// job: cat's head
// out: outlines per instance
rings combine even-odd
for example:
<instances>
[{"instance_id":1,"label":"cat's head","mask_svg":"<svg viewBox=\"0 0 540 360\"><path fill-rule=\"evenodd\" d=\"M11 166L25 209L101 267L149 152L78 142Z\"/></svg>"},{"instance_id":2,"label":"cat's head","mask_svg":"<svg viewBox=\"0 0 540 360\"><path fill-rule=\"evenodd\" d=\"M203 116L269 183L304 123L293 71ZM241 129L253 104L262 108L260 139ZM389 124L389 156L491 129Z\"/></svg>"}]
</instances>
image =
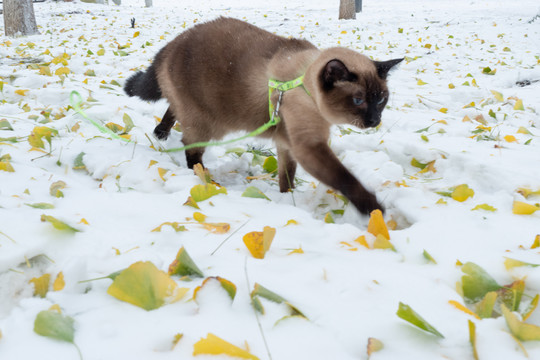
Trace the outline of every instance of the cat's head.
<instances>
[{"instance_id":1,"label":"cat's head","mask_svg":"<svg viewBox=\"0 0 540 360\"><path fill-rule=\"evenodd\" d=\"M354 51L342 48L333 48L324 51L317 60L316 87L315 101L321 113L326 120L334 124L342 124L347 123L362 128L377 127L381 120L381 114L388 101L389 94L386 82L388 71L404 59L396 59L382 62L374 61Z\"/></svg>"}]
</instances>

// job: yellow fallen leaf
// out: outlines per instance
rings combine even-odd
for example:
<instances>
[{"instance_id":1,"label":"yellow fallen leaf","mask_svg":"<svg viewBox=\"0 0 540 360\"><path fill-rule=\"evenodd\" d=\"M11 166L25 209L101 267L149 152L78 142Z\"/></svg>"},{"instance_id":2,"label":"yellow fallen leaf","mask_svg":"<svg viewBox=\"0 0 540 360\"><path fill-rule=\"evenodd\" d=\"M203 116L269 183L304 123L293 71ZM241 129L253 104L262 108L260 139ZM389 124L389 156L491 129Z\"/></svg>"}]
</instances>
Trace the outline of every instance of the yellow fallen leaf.
<instances>
[{"instance_id":1,"label":"yellow fallen leaf","mask_svg":"<svg viewBox=\"0 0 540 360\"><path fill-rule=\"evenodd\" d=\"M302 248L300 246L299 248L291 250L288 254L288 255L295 254L304 254L304 252Z\"/></svg>"},{"instance_id":2,"label":"yellow fallen leaf","mask_svg":"<svg viewBox=\"0 0 540 360\"><path fill-rule=\"evenodd\" d=\"M436 174L437 170L434 165L435 165L436 160L433 160L431 161L425 165L425 167L418 173L426 173L429 171Z\"/></svg>"},{"instance_id":3,"label":"yellow fallen leaf","mask_svg":"<svg viewBox=\"0 0 540 360\"><path fill-rule=\"evenodd\" d=\"M201 209L200 208L195 200L190 196L189 196L187 200L183 205L186 206L190 206L197 209Z\"/></svg>"},{"instance_id":4,"label":"yellow fallen leaf","mask_svg":"<svg viewBox=\"0 0 540 360\"><path fill-rule=\"evenodd\" d=\"M158 168L158 173L160 178L164 181L166 181L165 177L166 173L170 170L162 168Z\"/></svg>"},{"instance_id":5,"label":"yellow fallen leaf","mask_svg":"<svg viewBox=\"0 0 540 360\"><path fill-rule=\"evenodd\" d=\"M207 216L199 212L195 212L193 215L194 220L195 220L200 223L204 222Z\"/></svg>"},{"instance_id":6,"label":"yellow fallen leaf","mask_svg":"<svg viewBox=\"0 0 540 360\"><path fill-rule=\"evenodd\" d=\"M165 222L160 225L152 230L150 231L153 232L161 232L163 226L171 226L176 232L183 231L187 231L187 230L184 225L182 225L178 222Z\"/></svg>"},{"instance_id":7,"label":"yellow fallen leaf","mask_svg":"<svg viewBox=\"0 0 540 360\"><path fill-rule=\"evenodd\" d=\"M535 239L531 247L531 249L539 248L540 246L540 235L536 235Z\"/></svg>"},{"instance_id":8,"label":"yellow fallen leaf","mask_svg":"<svg viewBox=\"0 0 540 360\"><path fill-rule=\"evenodd\" d=\"M227 233L230 229L230 224L226 223L201 223L202 226L207 230L215 234L222 234Z\"/></svg>"},{"instance_id":9,"label":"yellow fallen leaf","mask_svg":"<svg viewBox=\"0 0 540 360\"><path fill-rule=\"evenodd\" d=\"M332 216L331 212L329 212L325 215L324 220L324 222L330 224L335 223L335 222Z\"/></svg>"},{"instance_id":10,"label":"yellow fallen leaf","mask_svg":"<svg viewBox=\"0 0 540 360\"><path fill-rule=\"evenodd\" d=\"M520 99L518 99L515 104L513 109L516 110L522 110L523 112L524 108L523 101Z\"/></svg>"},{"instance_id":11,"label":"yellow fallen leaf","mask_svg":"<svg viewBox=\"0 0 540 360\"><path fill-rule=\"evenodd\" d=\"M511 135L507 135L503 137L506 142L517 142L517 138L516 140L515 136Z\"/></svg>"},{"instance_id":12,"label":"yellow fallen leaf","mask_svg":"<svg viewBox=\"0 0 540 360\"><path fill-rule=\"evenodd\" d=\"M194 348L193 355L227 355L240 358L246 359L259 360L259 358L253 355L247 351L240 348L220 338L213 334L208 333L206 339L202 339L194 344Z\"/></svg>"},{"instance_id":13,"label":"yellow fallen leaf","mask_svg":"<svg viewBox=\"0 0 540 360\"><path fill-rule=\"evenodd\" d=\"M540 294L537 294L531 301L527 307L527 308L523 314L523 321L526 321L532 314L537 307L540 299Z\"/></svg>"},{"instance_id":14,"label":"yellow fallen leaf","mask_svg":"<svg viewBox=\"0 0 540 360\"><path fill-rule=\"evenodd\" d=\"M34 284L34 296L39 296L43 299L45 297L49 289L50 279L51 275L49 274L45 274L40 277L35 277L33 278L28 282Z\"/></svg>"},{"instance_id":15,"label":"yellow fallen leaf","mask_svg":"<svg viewBox=\"0 0 540 360\"><path fill-rule=\"evenodd\" d=\"M491 92L494 96L497 101L501 102L505 101L504 100L503 94L494 90L491 90Z\"/></svg>"},{"instance_id":16,"label":"yellow fallen leaf","mask_svg":"<svg viewBox=\"0 0 540 360\"><path fill-rule=\"evenodd\" d=\"M387 240L390 240L390 236L386 225L383 218L382 212L378 209L375 210L370 213L370 219L368 225L367 231L372 234L376 237L380 235L384 236Z\"/></svg>"},{"instance_id":17,"label":"yellow fallen leaf","mask_svg":"<svg viewBox=\"0 0 540 360\"><path fill-rule=\"evenodd\" d=\"M276 229L268 226L265 226L262 232L256 232L256 231L248 233L243 237L243 241L253 257L259 259L263 259L266 253L269 249L275 235Z\"/></svg>"},{"instance_id":18,"label":"yellow fallen leaf","mask_svg":"<svg viewBox=\"0 0 540 360\"><path fill-rule=\"evenodd\" d=\"M503 304L501 304L501 309L507 324L512 334L517 338L522 341L536 340L540 340L540 327L530 324L525 323L519 320L517 316L512 312Z\"/></svg>"},{"instance_id":19,"label":"yellow fallen leaf","mask_svg":"<svg viewBox=\"0 0 540 360\"><path fill-rule=\"evenodd\" d=\"M57 56L51 60L51 64L52 63L56 65L61 63L62 65L66 66L69 64L64 56Z\"/></svg>"},{"instance_id":20,"label":"yellow fallen leaf","mask_svg":"<svg viewBox=\"0 0 540 360\"><path fill-rule=\"evenodd\" d=\"M24 90L22 89L18 89L20 90L15 90L15 93L21 96L26 96L26 94L29 90L28 89Z\"/></svg>"},{"instance_id":21,"label":"yellow fallen leaf","mask_svg":"<svg viewBox=\"0 0 540 360\"><path fill-rule=\"evenodd\" d=\"M517 130L517 133L521 134L532 135L532 133L526 128L522 126Z\"/></svg>"},{"instance_id":22,"label":"yellow fallen leaf","mask_svg":"<svg viewBox=\"0 0 540 360\"><path fill-rule=\"evenodd\" d=\"M531 196L535 196L540 195L540 189L535 191L532 190L527 188L520 188L516 191L521 194L527 199Z\"/></svg>"},{"instance_id":23,"label":"yellow fallen leaf","mask_svg":"<svg viewBox=\"0 0 540 360\"><path fill-rule=\"evenodd\" d=\"M527 266L536 267L540 266L540 264L538 264L530 263L511 258L505 257L504 265L507 270L509 270L516 267Z\"/></svg>"},{"instance_id":24,"label":"yellow fallen leaf","mask_svg":"<svg viewBox=\"0 0 540 360\"><path fill-rule=\"evenodd\" d=\"M221 194L227 194L227 191L225 187L221 187L214 184L207 184L203 185L199 184L194 186L190 191L190 194L194 201L198 202L206 200L216 195Z\"/></svg>"},{"instance_id":25,"label":"yellow fallen leaf","mask_svg":"<svg viewBox=\"0 0 540 360\"><path fill-rule=\"evenodd\" d=\"M479 360L479 358L477 350L476 331L476 325L473 321L469 320L468 319L469 337L469 341L472 347L474 360Z\"/></svg>"},{"instance_id":26,"label":"yellow fallen leaf","mask_svg":"<svg viewBox=\"0 0 540 360\"><path fill-rule=\"evenodd\" d=\"M355 243L356 242L365 247L369 249L369 246L364 235L362 235L355 239Z\"/></svg>"},{"instance_id":27,"label":"yellow fallen leaf","mask_svg":"<svg viewBox=\"0 0 540 360\"><path fill-rule=\"evenodd\" d=\"M368 360L371 355L373 355L371 354L380 350L384 347L383 343L379 340L375 338L369 337L371 338L368 338L367 352L368 358Z\"/></svg>"},{"instance_id":28,"label":"yellow fallen leaf","mask_svg":"<svg viewBox=\"0 0 540 360\"><path fill-rule=\"evenodd\" d=\"M53 283L53 291L58 291L62 290L65 286L65 284L63 272L59 272L54 282Z\"/></svg>"},{"instance_id":29,"label":"yellow fallen leaf","mask_svg":"<svg viewBox=\"0 0 540 360\"><path fill-rule=\"evenodd\" d=\"M150 160L149 164L147 168L148 169L154 165L158 163L158 161L154 160Z\"/></svg>"},{"instance_id":30,"label":"yellow fallen leaf","mask_svg":"<svg viewBox=\"0 0 540 360\"><path fill-rule=\"evenodd\" d=\"M172 344L171 351L175 349L175 348L179 342L183 337L183 334L181 333L177 333L174 337Z\"/></svg>"},{"instance_id":31,"label":"yellow fallen leaf","mask_svg":"<svg viewBox=\"0 0 540 360\"><path fill-rule=\"evenodd\" d=\"M135 38L139 36L140 34L140 32L138 31L136 31L133 36L133 38Z\"/></svg>"},{"instance_id":32,"label":"yellow fallen leaf","mask_svg":"<svg viewBox=\"0 0 540 360\"><path fill-rule=\"evenodd\" d=\"M341 241L340 244L345 246L346 248L347 246L347 250L352 251L357 251L358 249L351 244L345 241Z\"/></svg>"},{"instance_id":33,"label":"yellow fallen leaf","mask_svg":"<svg viewBox=\"0 0 540 360\"><path fill-rule=\"evenodd\" d=\"M205 169L200 163L196 163L193 168L194 174L200 178L204 185L205 184L212 184L212 177L208 169Z\"/></svg>"},{"instance_id":34,"label":"yellow fallen leaf","mask_svg":"<svg viewBox=\"0 0 540 360\"><path fill-rule=\"evenodd\" d=\"M444 108L444 107L440 109L439 108L439 112L446 114L448 112L448 108Z\"/></svg>"},{"instance_id":35,"label":"yellow fallen leaf","mask_svg":"<svg viewBox=\"0 0 540 360\"><path fill-rule=\"evenodd\" d=\"M476 206L470 211L481 210L489 211L493 212L498 210L492 206L488 204L480 204Z\"/></svg>"},{"instance_id":36,"label":"yellow fallen leaf","mask_svg":"<svg viewBox=\"0 0 540 360\"><path fill-rule=\"evenodd\" d=\"M54 311L58 313L58 314L62 314L62 311L60 306L58 305L60 304L55 304L51 306L48 310L50 311Z\"/></svg>"},{"instance_id":37,"label":"yellow fallen leaf","mask_svg":"<svg viewBox=\"0 0 540 360\"><path fill-rule=\"evenodd\" d=\"M448 85L449 89L455 89L455 85L452 83L451 83Z\"/></svg>"},{"instance_id":38,"label":"yellow fallen leaf","mask_svg":"<svg viewBox=\"0 0 540 360\"><path fill-rule=\"evenodd\" d=\"M480 320L481 319L477 314L470 310L466 307L460 303L454 300L450 300L449 303L457 309Z\"/></svg>"},{"instance_id":39,"label":"yellow fallen leaf","mask_svg":"<svg viewBox=\"0 0 540 360\"><path fill-rule=\"evenodd\" d=\"M10 162L6 161L0 161L0 170L2 171L11 172L15 172L14 168L13 167Z\"/></svg>"},{"instance_id":40,"label":"yellow fallen leaf","mask_svg":"<svg viewBox=\"0 0 540 360\"><path fill-rule=\"evenodd\" d=\"M296 220L292 219L290 220L288 220L285 226L294 225L298 225L298 222Z\"/></svg>"},{"instance_id":41,"label":"yellow fallen leaf","mask_svg":"<svg viewBox=\"0 0 540 360\"><path fill-rule=\"evenodd\" d=\"M454 190L451 195L452 199L457 200L455 201L463 202L467 200L469 198L474 196L474 190L470 189L468 185L467 184L463 184L458 186L454 189Z\"/></svg>"},{"instance_id":42,"label":"yellow fallen leaf","mask_svg":"<svg viewBox=\"0 0 540 360\"><path fill-rule=\"evenodd\" d=\"M67 67L61 67L57 69L54 74L57 75L66 75L71 73L71 70Z\"/></svg>"},{"instance_id":43,"label":"yellow fallen leaf","mask_svg":"<svg viewBox=\"0 0 540 360\"><path fill-rule=\"evenodd\" d=\"M512 212L515 214L522 215L530 215L539 210L540 210L540 208L534 205L519 201L514 201L513 206Z\"/></svg>"},{"instance_id":44,"label":"yellow fallen leaf","mask_svg":"<svg viewBox=\"0 0 540 360\"><path fill-rule=\"evenodd\" d=\"M419 86L426 85L427 85L427 82L421 80L421 79L418 79L417 83L416 81L416 85L421 85Z\"/></svg>"},{"instance_id":45,"label":"yellow fallen leaf","mask_svg":"<svg viewBox=\"0 0 540 360\"><path fill-rule=\"evenodd\" d=\"M97 53L98 56L103 56L105 53L105 49L102 48L98 50Z\"/></svg>"},{"instance_id":46,"label":"yellow fallen leaf","mask_svg":"<svg viewBox=\"0 0 540 360\"><path fill-rule=\"evenodd\" d=\"M39 74L42 75L48 76L52 76L52 74L49 66L40 66L39 69Z\"/></svg>"},{"instance_id":47,"label":"yellow fallen leaf","mask_svg":"<svg viewBox=\"0 0 540 360\"><path fill-rule=\"evenodd\" d=\"M375 249L390 249L394 251L395 251L395 247L393 245L384 235L380 234L378 234L374 242L373 247Z\"/></svg>"}]
</instances>

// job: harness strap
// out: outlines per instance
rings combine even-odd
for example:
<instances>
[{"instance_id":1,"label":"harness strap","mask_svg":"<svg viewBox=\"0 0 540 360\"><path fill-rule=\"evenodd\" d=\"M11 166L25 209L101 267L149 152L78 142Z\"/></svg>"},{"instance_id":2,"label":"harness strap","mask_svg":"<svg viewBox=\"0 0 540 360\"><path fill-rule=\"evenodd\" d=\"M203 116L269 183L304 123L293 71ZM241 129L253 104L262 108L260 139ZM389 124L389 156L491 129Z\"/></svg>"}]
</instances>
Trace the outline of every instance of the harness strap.
<instances>
[{"instance_id":1,"label":"harness strap","mask_svg":"<svg viewBox=\"0 0 540 360\"><path fill-rule=\"evenodd\" d=\"M308 95L310 95L309 91L305 88L303 80L304 80L304 75L302 75L295 79L285 82L272 79L269 79L268 85L269 87L269 94L268 98L269 108L270 121L275 125L281 121L278 112L282 97L283 92L302 86ZM275 90L277 90L281 93L275 107L272 101L272 95Z\"/></svg>"}]
</instances>

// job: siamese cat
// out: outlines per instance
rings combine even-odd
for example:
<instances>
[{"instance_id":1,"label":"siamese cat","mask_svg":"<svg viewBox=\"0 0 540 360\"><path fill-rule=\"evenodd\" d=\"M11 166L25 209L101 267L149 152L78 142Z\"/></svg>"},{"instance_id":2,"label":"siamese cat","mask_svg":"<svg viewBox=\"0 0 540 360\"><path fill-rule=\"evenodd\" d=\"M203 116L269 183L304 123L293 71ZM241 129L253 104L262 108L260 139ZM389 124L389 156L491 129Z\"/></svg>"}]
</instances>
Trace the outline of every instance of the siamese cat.
<instances>
[{"instance_id":1,"label":"siamese cat","mask_svg":"<svg viewBox=\"0 0 540 360\"><path fill-rule=\"evenodd\" d=\"M268 79L287 81L295 79L304 74L303 85L282 93L279 109L280 123L258 136L273 138L277 147L279 183L281 193L293 188L297 163L321 182L339 191L350 200L361 213L366 214L375 209L384 210L374 197L341 163L328 145L330 126L334 124L349 124L362 128L378 126L389 95L386 80L389 70L404 59L377 62L347 48L334 48L320 50L306 40L281 37L239 20L221 17L215 20L197 25L182 33L159 51L150 67L144 72L137 72L127 80L124 89L129 96L137 96L144 100L153 101L166 98L170 105L154 132L159 139L166 139L173 125L178 121L183 132L184 145L221 138L228 133L238 131L253 131L270 120ZM186 150L187 165L191 168L201 162L205 147ZM276 107L280 93L274 90L271 100Z\"/></svg>"}]
</instances>

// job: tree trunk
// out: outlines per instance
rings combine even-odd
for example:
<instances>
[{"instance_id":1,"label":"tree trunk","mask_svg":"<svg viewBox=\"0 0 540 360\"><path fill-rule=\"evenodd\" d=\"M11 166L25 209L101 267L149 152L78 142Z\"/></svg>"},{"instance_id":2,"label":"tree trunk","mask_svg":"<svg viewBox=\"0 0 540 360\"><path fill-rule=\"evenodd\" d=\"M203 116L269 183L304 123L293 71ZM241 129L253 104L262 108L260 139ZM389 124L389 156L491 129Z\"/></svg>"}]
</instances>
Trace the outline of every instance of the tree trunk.
<instances>
[{"instance_id":1,"label":"tree trunk","mask_svg":"<svg viewBox=\"0 0 540 360\"><path fill-rule=\"evenodd\" d=\"M22 36L39 34L37 27L32 0L3 0L4 24L6 36Z\"/></svg>"},{"instance_id":2,"label":"tree trunk","mask_svg":"<svg viewBox=\"0 0 540 360\"><path fill-rule=\"evenodd\" d=\"M355 0L356 13L362 12L362 0Z\"/></svg>"},{"instance_id":3,"label":"tree trunk","mask_svg":"<svg viewBox=\"0 0 540 360\"><path fill-rule=\"evenodd\" d=\"M153 5L153 0L145 0L145 3L146 7L152 7Z\"/></svg>"},{"instance_id":4,"label":"tree trunk","mask_svg":"<svg viewBox=\"0 0 540 360\"><path fill-rule=\"evenodd\" d=\"M355 0L340 0L339 17L339 19L355 19L356 17L356 13Z\"/></svg>"}]
</instances>

